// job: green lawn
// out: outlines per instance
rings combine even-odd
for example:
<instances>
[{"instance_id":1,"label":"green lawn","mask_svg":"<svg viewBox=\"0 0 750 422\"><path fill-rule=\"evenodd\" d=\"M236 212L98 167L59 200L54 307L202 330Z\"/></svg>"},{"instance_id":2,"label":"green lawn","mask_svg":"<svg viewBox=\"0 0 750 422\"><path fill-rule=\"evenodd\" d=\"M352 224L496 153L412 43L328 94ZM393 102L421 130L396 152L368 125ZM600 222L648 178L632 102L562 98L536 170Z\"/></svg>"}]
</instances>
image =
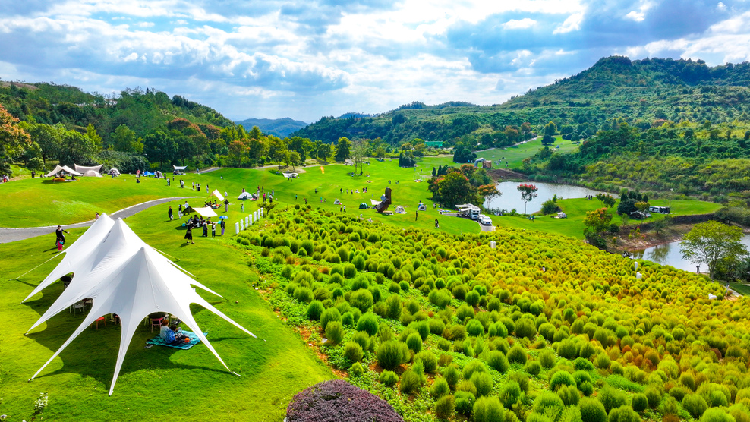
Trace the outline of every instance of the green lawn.
<instances>
[{"instance_id":1,"label":"green lawn","mask_svg":"<svg viewBox=\"0 0 750 422\"><path fill-rule=\"evenodd\" d=\"M518 146L508 147L504 149L496 149L477 152L478 157L493 161L493 167L498 168L505 168L505 161L508 161L509 168L517 168L521 166L524 159L528 158L536 154L543 147L541 143L541 138L522 144ZM575 152L579 146L568 140L562 140L562 136L556 136L556 142L549 147L559 152ZM561 148L556 149L557 145Z\"/></svg>"},{"instance_id":2,"label":"green lawn","mask_svg":"<svg viewBox=\"0 0 750 422\"><path fill-rule=\"evenodd\" d=\"M582 198L558 200L559 207L569 216L565 219L558 219L547 216L537 215L534 222L522 216L512 216L492 217L493 222L496 226L528 229L560 234L576 238L583 239L584 223L583 223L586 213L602 207L602 203L597 200L587 200ZM673 216L713 213L721 208L720 204L696 200L652 200L651 205L671 205ZM609 210L613 217L612 222L621 225L623 220L616 214L616 207ZM665 218L665 214L652 214L651 218L644 220L644 222L658 221ZM629 219L628 225L637 224L638 220Z\"/></svg>"},{"instance_id":3,"label":"green lawn","mask_svg":"<svg viewBox=\"0 0 750 422\"><path fill-rule=\"evenodd\" d=\"M49 392L49 405L43 414L46 420L163 420L166 416L195 420L282 420L290 398L306 387L332 377L331 371L307 348L298 335L286 327L251 286L258 274L248 265L249 256L237 250L221 239L196 238L196 245L184 246L178 222L167 222L162 210L154 208L125 220L144 241L164 252L208 287L223 295L222 299L206 293L204 297L227 315L257 335L260 339L254 339L202 308L194 307L195 318L228 366L243 376L237 377L227 372L204 345L185 351L158 347L144 349L145 341L153 335L147 327L139 328L132 342L113 395L107 395L114 368L120 329L111 325L96 331L92 326L80 336L32 382L26 382L73 331L84 317L63 312L27 336L22 335L60 294L63 289L58 282L24 304L19 303L58 262L48 263L18 280L10 280L51 257L50 239L40 238L0 245L0 266L4 269L3 294L0 298L0 400L0 414L7 414L12 421L28 420L39 392ZM72 232L73 238L84 231L79 229Z\"/></svg>"},{"instance_id":4,"label":"green lawn","mask_svg":"<svg viewBox=\"0 0 750 422\"><path fill-rule=\"evenodd\" d=\"M177 192L175 186L167 187L165 179L142 178L142 183L138 184L133 176L124 175L114 179L106 177L100 178L89 178L83 177L74 182L54 182L50 179L29 178L0 185L0 195L3 199L0 209L0 227L31 227L74 223L92 220L96 212L110 213L141 202L164 197L176 196L185 192Z\"/></svg>"}]
</instances>

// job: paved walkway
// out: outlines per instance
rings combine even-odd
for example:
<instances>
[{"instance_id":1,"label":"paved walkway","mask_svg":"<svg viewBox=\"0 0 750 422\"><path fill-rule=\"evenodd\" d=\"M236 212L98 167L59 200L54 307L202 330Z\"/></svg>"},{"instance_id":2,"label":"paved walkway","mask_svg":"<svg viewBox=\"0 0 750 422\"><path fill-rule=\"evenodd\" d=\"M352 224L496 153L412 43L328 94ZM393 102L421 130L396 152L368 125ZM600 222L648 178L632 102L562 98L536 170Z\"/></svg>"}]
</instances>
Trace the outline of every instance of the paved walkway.
<instances>
[{"instance_id":1,"label":"paved walkway","mask_svg":"<svg viewBox=\"0 0 750 422\"><path fill-rule=\"evenodd\" d=\"M44 227L20 228L0 228L0 244L23 240L43 235L50 235L55 233L56 226L46 226ZM110 215L113 218L119 218L123 219L131 216L150 207L158 205L176 200L193 198L195 197L171 197L153 200L138 204L122 209ZM63 228L67 229L87 227L94 223L92 219L91 221L83 222L70 225L64 225Z\"/></svg>"}]
</instances>

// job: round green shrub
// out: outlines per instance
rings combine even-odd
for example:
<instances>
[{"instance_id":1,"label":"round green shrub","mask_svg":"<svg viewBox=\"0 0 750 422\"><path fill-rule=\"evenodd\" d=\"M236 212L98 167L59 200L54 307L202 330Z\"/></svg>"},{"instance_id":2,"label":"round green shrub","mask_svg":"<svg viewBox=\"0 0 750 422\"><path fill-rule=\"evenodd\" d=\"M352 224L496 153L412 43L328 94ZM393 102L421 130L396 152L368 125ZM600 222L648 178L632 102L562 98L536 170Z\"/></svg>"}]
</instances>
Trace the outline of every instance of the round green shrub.
<instances>
[{"instance_id":1,"label":"round green shrub","mask_svg":"<svg viewBox=\"0 0 750 422\"><path fill-rule=\"evenodd\" d=\"M557 390L557 394L560 398L565 406L570 406L577 405L580 399L580 395L579 391L576 387L570 386L562 386Z\"/></svg>"},{"instance_id":2,"label":"round green shrub","mask_svg":"<svg viewBox=\"0 0 750 422\"><path fill-rule=\"evenodd\" d=\"M486 361L488 366L492 368L501 373L505 373L509 367L509 363L507 359L503 353L499 351L491 351L486 354Z\"/></svg>"},{"instance_id":3,"label":"round green shrub","mask_svg":"<svg viewBox=\"0 0 750 422\"><path fill-rule=\"evenodd\" d=\"M633 409L637 412L641 412L645 410L648 406L648 401L647 396L643 394L637 393L632 396L631 401L631 405Z\"/></svg>"},{"instance_id":4,"label":"round green shrub","mask_svg":"<svg viewBox=\"0 0 750 422\"><path fill-rule=\"evenodd\" d=\"M549 349L546 349L539 353L539 361L542 366L546 369L552 368L555 365L556 357L553 351Z\"/></svg>"},{"instance_id":5,"label":"round green shrub","mask_svg":"<svg viewBox=\"0 0 750 422\"><path fill-rule=\"evenodd\" d=\"M340 321L343 325L351 327L354 326L354 317L352 313L353 312L347 311L341 317Z\"/></svg>"},{"instance_id":6,"label":"round green shrub","mask_svg":"<svg viewBox=\"0 0 750 422\"><path fill-rule=\"evenodd\" d=\"M474 337L478 336L482 336L484 333L484 328L481 322L475 319L471 319L466 326L466 330L469 335Z\"/></svg>"},{"instance_id":7,"label":"round green shrub","mask_svg":"<svg viewBox=\"0 0 750 422\"><path fill-rule=\"evenodd\" d=\"M463 368L463 378L469 380L474 373L479 372L487 372L487 368L485 366L481 361L477 360L472 360Z\"/></svg>"},{"instance_id":8,"label":"round green shrub","mask_svg":"<svg viewBox=\"0 0 750 422\"><path fill-rule=\"evenodd\" d=\"M396 294L392 294L385 300L386 310L386 318L394 320L398 320L400 317L402 309L400 296Z\"/></svg>"},{"instance_id":9,"label":"round green shrub","mask_svg":"<svg viewBox=\"0 0 750 422\"><path fill-rule=\"evenodd\" d=\"M600 353L595 359L595 366L600 369L609 369L611 361L610 360L609 356L605 353Z\"/></svg>"},{"instance_id":10,"label":"round green shrub","mask_svg":"<svg viewBox=\"0 0 750 422\"><path fill-rule=\"evenodd\" d=\"M531 375L536 377L540 374L541 370L541 364L537 361L528 361L525 366L525 371Z\"/></svg>"},{"instance_id":11,"label":"round green shrub","mask_svg":"<svg viewBox=\"0 0 750 422\"><path fill-rule=\"evenodd\" d=\"M564 402L558 395L549 391L543 391L535 398L532 409L536 412L542 414L548 412L551 414L557 414L565 406Z\"/></svg>"},{"instance_id":12,"label":"round green shrub","mask_svg":"<svg viewBox=\"0 0 750 422\"><path fill-rule=\"evenodd\" d=\"M435 318L428 320L429 329L430 333L437 335L442 335L442 334L445 329L445 325L442 320Z\"/></svg>"},{"instance_id":13,"label":"round green shrub","mask_svg":"<svg viewBox=\"0 0 750 422\"><path fill-rule=\"evenodd\" d=\"M575 371L573 374L573 378L575 381L575 386L579 386L586 382L591 383L592 379L590 375L587 371L582 371L578 370L580 371Z\"/></svg>"},{"instance_id":14,"label":"round green shrub","mask_svg":"<svg viewBox=\"0 0 750 422\"><path fill-rule=\"evenodd\" d=\"M376 355L379 366L385 369L392 370L404 363L409 359L408 347L403 343L393 340L382 343L379 345Z\"/></svg>"},{"instance_id":15,"label":"round green shrub","mask_svg":"<svg viewBox=\"0 0 750 422\"><path fill-rule=\"evenodd\" d=\"M472 306L477 306L479 303L481 296L478 292L472 290L466 294L466 298L465 299L466 303Z\"/></svg>"},{"instance_id":16,"label":"round green shrub","mask_svg":"<svg viewBox=\"0 0 750 422\"><path fill-rule=\"evenodd\" d=\"M617 408L610 410L608 421L611 422L642 422L640 417L630 406L624 405Z\"/></svg>"},{"instance_id":17,"label":"round green shrub","mask_svg":"<svg viewBox=\"0 0 750 422\"><path fill-rule=\"evenodd\" d=\"M515 328L515 335L522 338L524 337L533 340L537 333L536 327L534 321L528 318L522 318L517 321Z\"/></svg>"},{"instance_id":18,"label":"round green shrub","mask_svg":"<svg viewBox=\"0 0 750 422\"><path fill-rule=\"evenodd\" d=\"M484 396L492 392L493 384L492 377L488 373L484 372L475 372L471 377L470 381L476 386L477 396Z\"/></svg>"},{"instance_id":19,"label":"round green shrub","mask_svg":"<svg viewBox=\"0 0 750 422\"><path fill-rule=\"evenodd\" d=\"M696 384L694 376L690 373L685 373L681 374L679 378L679 383L688 388L692 391L694 391L696 387Z\"/></svg>"},{"instance_id":20,"label":"round green shrub","mask_svg":"<svg viewBox=\"0 0 750 422\"><path fill-rule=\"evenodd\" d=\"M593 364L588 360L581 357L579 357L574 360L574 368L577 370L582 370L587 371L594 370L595 368Z\"/></svg>"},{"instance_id":21,"label":"round green shrub","mask_svg":"<svg viewBox=\"0 0 750 422\"><path fill-rule=\"evenodd\" d=\"M557 353L562 357L568 359L575 359L578 355L578 347L576 343L573 339L567 339L557 344Z\"/></svg>"},{"instance_id":22,"label":"round green shrub","mask_svg":"<svg viewBox=\"0 0 750 422\"><path fill-rule=\"evenodd\" d=\"M344 355L349 361L354 362L359 362L363 357L364 353L362 347L358 343L352 342L347 342L344 348Z\"/></svg>"},{"instance_id":23,"label":"round green shrub","mask_svg":"<svg viewBox=\"0 0 750 422\"><path fill-rule=\"evenodd\" d=\"M357 330L365 332L369 335L374 335L378 333L379 326L377 318L375 314L368 312L360 317L357 323Z\"/></svg>"},{"instance_id":24,"label":"round green shrub","mask_svg":"<svg viewBox=\"0 0 750 422\"><path fill-rule=\"evenodd\" d=\"M592 395L594 391L594 388L592 383L588 382L584 382L578 386L579 391L585 395L587 397Z\"/></svg>"},{"instance_id":25,"label":"round green shrub","mask_svg":"<svg viewBox=\"0 0 750 422\"><path fill-rule=\"evenodd\" d=\"M442 370L442 374L444 378L450 387L451 389L455 387L459 380L461 376L460 372L455 365L452 365L447 367Z\"/></svg>"},{"instance_id":26,"label":"round green shrub","mask_svg":"<svg viewBox=\"0 0 750 422\"><path fill-rule=\"evenodd\" d=\"M405 343L409 350L411 350L415 353L419 353L422 348L422 341L421 336L417 333L411 333L407 338Z\"/></svg>"},{"instance_id":27,"label":"round green shrub","mask_svg":"<svg viewBox=\"0 0 750 422\"><path fill-rule=\"evenodd\" d=\"M563 386L576 386L576 383L573 377L569 372L562 370L555 372L550 380L550 390L554 391Z\"/></svg>"},{"instance_id":28,"label":"round green shrub","mask_svg":"<svg viewBox=\"0 0 750 422\"><path fill-rule=\"evenodd\" d=\"M490 422L503 421L505 418L505 411L498 398L493 396L491 397L482 397L477 400L473 407L474 421L477 422Z\"/></svg>"},{"instance_id":29,"label":"round green shrub","mask_svg":"<svg viewBox=\"0 0 750 422\"><path fill-rule=\"evenodd\" d=\"M686 395L690 393L690 390L689 390L683 386L678 385L678 386L673 387L669 392L670 396L674 397L677 401L682 401L682 400Z\"/></svg>"},{"instance_id":30,"label":"round green shrub","mask_svg":"<svg viewBox=\"0 0 750 422\"><path fill-rule=\"evenodd\" d=\"M435 355L430 351L426 350L422 351L415 355L415 360L420 360L424 367L424 371L427 373L435 373L438 365L437 359Z\"/></svg>"},{"instance_id":31,"label":"round green shrub","mask_svg":"<svg viewBox=\"0 0 750 422\"><path fill-rule=\"evenodd\" d=\"M457 316L459 321L464 321L468 318L474 318L475 315L473 307L466 305L461 305L458 309L456 313L456 317Z\"/></svg>"},{"instance_id":32,"label":"round green shrub","mask_svg":"<svg viewBox=\"0 0 750 422\"><path fill-rule=\"evenodd\" d=\"M544 323L539 326L538 330L539 334L545 338L548 342L552 342L553 340L556 329L554 325L550 323Z\"/></svg>"},{"instance_id":33,"label":"round green shrub","mask_svg":"<svg viewBox=\"0 0 750 422\"><path fill-rule=\"evenodd\" d=\"M343 339L345 332L344 328L340 322L328 322L325 332L326 334L326 338L334 344L340 343Z\"/></svg>"},{"instance_id":34,"label":"round green shrub","mask_svg":"<svg viewBox=\"0 0 750 422\"><path fill-rule=\"evenodd\" d=\"M391 387L397 383L399 379L398 375L394 372L389 370L385 370L381 372L379 378L379 382L387 386Z\"/></svg>"},{"instance_id":35,"label":"round green shrub","mask_svg":"<svg viewBox=\"0 0 750 422\"><path fill-rule=\"evenodd\" d=\"M723 409L717 408L712 408L705 411L699 420L699 422L735 422L736 418L729 414Z\"/></svg>"},{"instance_id":36,"label":"round green shrub","mask_svg":"<svg viewBox=\"0 0 750 422\"><path fill-rule=\"evenodd\" d=\"M511 363L525 364L527 360L527 355L523 348L518 345L513 346L507 354L508 361Z\"/></svg>"},{"instance_id":37,"label":"round green shrub","mask_svg":"<svg viewBox=\"0 0 750 422\"><path fill-rule=\"evenodd\" d=\"M364 374L365 370L363 366L358 362L356 362L349 368L349 372L350 376L360 376Z\"/></svg>"},{"instance_id":38,"label":"round green shrub","mask_svg":"<svg viewBox=\"0 0 750 422\"><path fill-rule=\"evenodd\" d=\"M433 383L430 389L430 393L432 397L436 399L450 393L450 388L448 382L442 377L438 377Z\"/></svg>"},{"instance_id":39,"label":"round green shrub","mask_svg":"<svg viewBox=\"0 0 750 422\"><path fill-rule=\"evenodd\" d=\"M307 309L306 313L308 320L319 320L321 315L325 309L322 303L318 300L311 302Z\"/></svg>"},{"instance_id":40,"label":"round green shrub","mask_svg":"<svg viewBox=\"0 0 750 422\"><path fill-rule=\"evenodd\" d=\"M438 419L443 419L447 420L452 416L456 408L454 396L450 395L446 395L441 397L435 404L435 414Z\"/></svg>"},{"instance_id":41,"label":"round green shrub","mask_svg":"<svg viewBox=\"0 0 750 422\"><path fill-rule=\"evenodd\" d=\"M341 322L341 314L338 309L334 308L329 308L325 310L320 315L320 326L325 330L329 322Z\"/></svg>"},{"instance_id":42,"label":"round green shrub","mask_svg":"<svg viewBox=\"0 0 750 422\"><path fill-rule=\"evenodd\" d=\"M468 416L472 412L475 401L475 397L473 393L464 391L457 391L455 395L455 410L460 413Z\"/></svg>"},{"instance_id":43,"label":"round green shrub","mask_svg":"<svg viewBox=\"0 0 750 422\"><path fill-rule=\"evenodd\" d=\"M409 328L415 330L420 336L423 341L425 341L429 335L430 331L428 321L423 320L421 321L415 321L409 324Z\"/></svg>"},{"instance_id":44,"label":"round green shrub","mask_svg":"<svg viewBox=\"0 0 750 422\"><path fill-rule=\"evenodd\" d=\"M505 325L501 322L497 322L490 325L488 332L490 337L495 337L506 338L508 335L508 331Z\"/></svg>"},{"instance_id":45,"label":"round green shrub","mask_svg":"<svg viewBox=\"0 0 750 422\"><path fill-rule=\"evenodd\" d=\"M528 393L530 384L529 385L529 380L528 376L521 372L512 372L508 378L509 380L517 382L519 386L523 392Z\"/></svg>"},{"instance_id":46,"label":"round green shrub","mask_svg":"<svg viewBox=\"0 0 750 422\"><path fill-rule=\"evenodd\" d=\"M363 313L367 311L373 304L373 295L369 290L365 289L359 289L351 294L351 297L349 301L352 306L358 309Z\"/></svg>"},{"instance_id":47,"label":"round green shrub","mask_svg":"<svg viewBox=\"0 0 750 422\"><path fill-rule=\"evenodd\" d=\"M297 301L303 303L307 303L311 302L314 297L313 291L308 288L304 288L303 287L295 289L293 296Z\"/></svg>"},{"instance_id":48,"label":"round green shrub","mask_svg":"<svg viewBox=\"0 0 750 422\"><path fill-rule=\"evenodd\" d=\"M651 408L656 408L659 404L661 400L661 391L657 388L650 386L645 390L644 394L647 398L648 404Z\"/></svg>"},{"instance_id":49,"label":"round green shrub","mask_svg":"<svg viewBox=\"0 0 750 422\"><path fill-rule=\"evenodd\" d=\"M579 402L578 407L581 414L581 422L607 422L607 413L602 403L595 399L583 397Z\"/></svg>"},{"instance_id":50,"label":"round green shrub","mask_svg":"<svg viewBox=\"0 0 750 422\"><path fill-rule=\"evenodd\" d=\"M399 388L402 393L411 395L416 392L422 387L421 378L417 373L410 369L408 369L403 373L401 377L400 388Z\"/></svg>"},{"instance_id":51,"label":"round green shrub","mask_svg":"<svg viewBox=\"0 0 750 422\"><path fill-rule=\"evenodd\" d=\"M598 398L604 407L607 412L609 412L613 409L626 405L627 401L627 396L623 391L607 386L599 391Z\"/></svg>"},{"instance_id":52,"label":"round green shrub","mask_svg":"<svg viewBox=\"0 0 750 422\"><path fill-rule=\"evenodd\" d=\"M510 409L519 399L521 397L522 391L519 385L516 381L509 381L502 386L499 393L499 397L505 407Z\"/></svg>"}]
</instances>

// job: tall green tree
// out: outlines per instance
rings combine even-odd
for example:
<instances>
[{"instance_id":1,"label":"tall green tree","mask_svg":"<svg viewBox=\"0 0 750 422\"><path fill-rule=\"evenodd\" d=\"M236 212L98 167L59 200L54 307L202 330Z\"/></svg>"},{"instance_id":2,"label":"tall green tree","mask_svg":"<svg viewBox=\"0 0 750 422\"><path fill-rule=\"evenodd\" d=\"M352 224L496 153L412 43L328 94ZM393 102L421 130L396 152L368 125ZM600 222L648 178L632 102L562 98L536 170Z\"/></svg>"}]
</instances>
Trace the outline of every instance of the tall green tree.
<instances>
[{"instance_id":1,"label":"tall green tree","mask_svg":"<svg viewBox=\"0 0 750 422\"><path fill-rule=\"evenodd\" d=\"M708 222L696 224L681 242L680 251L684 259L697 264L707 264L711 279L713 279L718 263L729 264L736 263L749 252L740 241L743 235L742 228L726 225L716 221L708 221Z\"/></svg>"},{"instance_id":2,"label":"tall green tree","mask_svg":"<svg viewBox=\"0 0 750 422\"><path fill-rule=\"evenodd\" d=\"M136 136L135 132L130 129L127 125L122 124L116 128L112 137L112 146L114 150L118 151L131 153L134 152L134 145L136 141Z\"/></svg>"},{"instance_id":3,"label":"tall green tree","mask_svg":"<svg viewBox=\"0 0 750 422\"><path fill-rule=\"evenodd\" d=\"M337 144L336 153L336 161L344 161L351 157L351 142L348 138L344 137L340 137Z\"/></svg>"},{"instance_id":4,"label":"tall green tree","mask_svg":"<svg viewBox=\"0 0 750 422\"><path fill-rule=\"evenodd\" d=\"M474 199L475 191L472 187L467 177L459 171L452 171L445 176L442 180L438 182L438 191L440 203L447 207L451 208L458 204L466 203L470 202Z\"/></svg>"},{"instance_id":5,"label":"tall green tree","mask_svg":"<svg viewBox=\"0 0 750 422\"><path fill-rule=\"evenodd\" d=\"M146 136L144 140L144 151L150 161L157 162L161 164L165 163L169 163L176 158L177 150L177 144L168 134L162 131L157 131Z\"/></svg>"}]
</instances>

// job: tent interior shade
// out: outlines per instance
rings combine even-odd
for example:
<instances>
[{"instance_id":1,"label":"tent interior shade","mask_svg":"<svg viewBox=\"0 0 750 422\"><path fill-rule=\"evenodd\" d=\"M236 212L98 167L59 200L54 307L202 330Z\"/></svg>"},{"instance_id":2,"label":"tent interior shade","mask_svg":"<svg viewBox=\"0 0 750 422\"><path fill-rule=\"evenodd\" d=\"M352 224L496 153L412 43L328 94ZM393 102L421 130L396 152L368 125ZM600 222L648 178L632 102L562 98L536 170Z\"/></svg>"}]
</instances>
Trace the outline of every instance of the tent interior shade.
<instances>
[{"instance_id":1,"label":"tent interior shade","mask_svg":"<svg viewBox=\"0 0 750 422\"><path fill-rule=\"evenodd\" d=\"M189 166L179 166L173 165L173 169L175 170L182 171L180 170L184 170Z\"/></svg>"},{"instance_id":2,"label":"tent interior shade","mask_svg":"<svg viewBox=\"0 0 750 422\"><path fill-rule=\"evenodd\" d=\"M81 176L82 174L75 171L75 170L71 169L67 166L63 166L57 165L51 172L45 175L45 177L52 177L57 175L64 171L65 172L72 175Z\"/></svg>"},{"instance_id":3,"label":"tent interior shade","mask_svg":"<svg viewBox=\"0 0 750 422\"><path fill-rule=\"evenodd\" d=\"M90 166L82 166L74 164L75 171L85 176L101 177L100 172L102 165Z\"/></svg>"},{"instance_id":4,"label":"tent interior shade","mask_svg":"<svg viewBox=\"0 0 750 422\"><path fill-rule=\"evenodd\" d=\"M143 319L152 312L167 312L177 317L196 334L227 370L227 366L204 335L194 319L190 310L190 304L197 304L212 312L253 337L253 334L235 322L198 295L193 286L219 295L187 275L168 259L144 242L121 220L114 221L104 214L68 249L62 261L32 293L26 300L56 280L60 276L73 271L74 277L70 284L27 333L75 303L85 298L93 299L92 309L73 333L42 367L30 378L33 379L86 329L98 318L110 313L117 313L121 322L121 341L109 393L113 392L124 358L134 334Z\"/></svg>"}]
</instances>

